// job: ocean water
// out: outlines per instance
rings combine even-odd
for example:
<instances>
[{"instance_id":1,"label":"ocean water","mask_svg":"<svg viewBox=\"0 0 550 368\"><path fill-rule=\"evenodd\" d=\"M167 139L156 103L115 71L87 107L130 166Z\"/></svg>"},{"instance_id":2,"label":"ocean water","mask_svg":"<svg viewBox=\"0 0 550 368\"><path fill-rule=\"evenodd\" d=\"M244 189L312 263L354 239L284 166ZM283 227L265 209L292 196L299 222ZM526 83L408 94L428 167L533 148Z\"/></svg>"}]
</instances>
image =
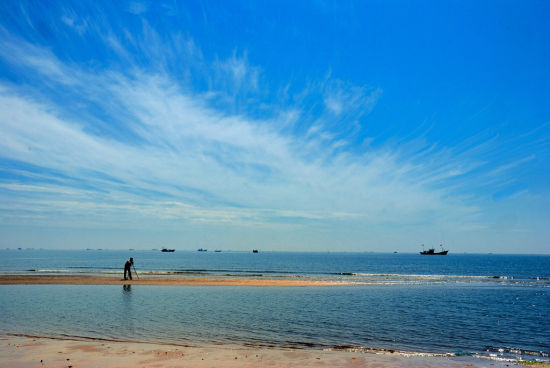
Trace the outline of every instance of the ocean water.
<instances>
[{"instance_id":1,"label":"ocean water","mask_svg":"<svg viewBox=\"0 0 550 368\"><path fill-rule=\"evenodd\" d=\"M450 255L442 257L413 254L279 253L199 252L90 251L2 250L0 254L0 274L121 274L124 261L130 256L134 257L138 274L185 276L273 277L342 280L354 281L351 286L311 287L156 286L137 285L125 286L61 285L0 285L0 332L58 337L158 342L188 345L233 344L280 347L337 349L344 348L396 350L429 353L446 353L489 356L496 358L550 359L550 256L492 255Z\"/></svg>"}]
</instances>

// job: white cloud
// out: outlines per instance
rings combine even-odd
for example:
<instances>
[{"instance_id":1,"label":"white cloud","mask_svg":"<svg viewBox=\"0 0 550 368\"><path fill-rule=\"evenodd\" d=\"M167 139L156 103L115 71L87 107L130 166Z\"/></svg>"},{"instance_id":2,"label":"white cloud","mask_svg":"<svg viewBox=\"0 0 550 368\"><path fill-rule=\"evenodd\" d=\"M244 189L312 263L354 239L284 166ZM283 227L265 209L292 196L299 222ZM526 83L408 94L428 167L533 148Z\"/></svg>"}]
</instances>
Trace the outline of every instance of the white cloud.
<instances>
[{"instance_id":1,"label":"white cloud","mask_svg":"<svg viewBox=\"0 0 550 368\"><path fill-rule=\"evenodd\" d=\"M72 11L66 11L65 15L61 16L61 21L68 26L74 30L80 35L83 35L87 29L88 27L88 21L79 17Z\"/></svg>"},{"instance_id":2,"label":"white cloud","mask_svg":"<svg viewBox=\"0 0 550 368\"><path fill-rule=\"evenodd\" d=\"M439 149L420 140L374 148L367 144L364 152L346 152L349 138L330 126L335 115L362 116L374 108L381 94L380 89L356 88L340 82L326 83L323 91L328 112L313 120L303 134L288 134L284 129L288 124L288 114L274 114L268 119L256 119L212 107L209 93L194 93L183 87L162 68L154 73L132 68L123 72L108 70L98 74L61 62L51 53L24 43L17 45L5 40L1 42L3 59L14 63L20 57L19 66L72 90L74 98L101 111L106 118L57 102L35 89L27 90L5 85L0 88L0 157L18 162L17 167L3 170L22 178L0 183L5 201L1 208L3 221L48 222L57 221L67 224L132 224L139 226L155 221L198 223L285 228L317 224L351 223L369 227L392 223L405 227L421 222L444 227L454 223L466 227L475 225L481 210L463 195L456 181L482 165L472 158L487 149L486 141L466 147ZM247 58L234 55L216 66L219 78L244 88L257 88L260 70L249 65ZM299 119L307 108L298 105L290 107L291 120ZM98 122L120 134L108 135L95 128ZM120 54L125 52L115 38L110 45ZM48 218L47 213L56 213L55 218ZM211 89L210 94L225 93Z\"/></svg>"},{"instance_id":3,"label":"white cloud","mask_svg":"<svg viewBox=\"0 0 550 368\"><path fill-rule=\"evenodd\" d=\"M134 2L131 2L128 7L128 11L133 14L135 15L139 15L144 13L146 12L148 8L146 4L142 2L136 2L138 1Z\"/></svg>"},{"instance_id":4,"label":"white cloud","mask_svg":"<svg viewBox=\"0 0 550 368\"><path fill-rule=\"evenodd\" d=\"M535 159L535 155L530 155L527 157L525 157L517 160L513 162L507 163L496 168L492 170L488 175L493 176L509 170L519 166Z\"/></svg>"},{"instance_id":5,"label":"white cloud","mask_svg":"<svg viewBox=\"0 0 550 368\"><path fill-rule=\"evenodd\" d=\"M131 82L119 76L123 84L108 83L102 86L136 117L136 124L130 128L144 140L139 143L126 143L87 133L81 123L59 119L57 106L44 106L14 95L4 88L0 98L1 139L0 152L3 157L56 171L75 179L77 183L64 182L73 189L63 194L76 196L75 190L83 190L82 196L89 195L90 189L78 189L83 182L100 190L103 202L98 203L98 210L106 208L104 203L145 201L138 212L144 214L163 213L167 216L199 221L270 222L270 217L336 220L344 218L368 219L375 222L379 219L398 221L416 213L449 209L467 212L469 208L443 201L439 193L414 183L420 167L404 170L399 157L380 152L371 152L368 159L344 154L314 162L304 158L322 154L323 146L311 145L306 153L301 138L280 135L271 125L263 125L240 116L227 116L207 108L203 102L182 94L165 79L145 77ZM56 193L60 186L42 183L38 186L14 185L3 187L14 192L28 191ZM177 205L168 207L156 196L157 192L172 198ZM68 201L84 211L94 204ZM124 194L127 187L143 194ZM64 209L68 203L63 199L60 204ZM118 211L127 207L116 205ZM103 177L113 178L111 183Z\"/></svg>"},{"instance_id":6,"label":"white cloud","mask_svg":"<svg viewBox=\"0 0 550 368\"><path fill-rule=\"evenodd\" d=\"M230 58L223 60L218 60L213 63L213 70L216 76L216 83L225 87L226 91L232 91L229 93L233 98L239 94L245 94L251 91L257 91L259 87L259 81L260 69L249 64L247 54L246 52L239 56L235 50Z\"/></svg>"},{"instance_id":7,"label":"white cloud","mask_svg":"<svg viewBox=\"0 0 550 368\"><path fill-rule=\"evenodd\" d=\"M77 84L78 80L75 76L67 72L66 68L49 50L32 45L23 41L16 40L11 37L4 31L0 28L0 57L5 61L18 68L26 68L39 75L50 79L62 84L73 85Z\"/></svg>"},{"instance_id":8,"label":"white cloud","mask_svg":"<svg viewBox=\"0 0 550 368\"><path fill-rule=\"evenodd\" d=\"M324 102L328 110L338 116L345 112L357 112L361 115L366 115L372 111L382 94L381 88L373 89L366 87L357 87L341 81L333 81L326 86Z\"/></svg>"}]
</instances>

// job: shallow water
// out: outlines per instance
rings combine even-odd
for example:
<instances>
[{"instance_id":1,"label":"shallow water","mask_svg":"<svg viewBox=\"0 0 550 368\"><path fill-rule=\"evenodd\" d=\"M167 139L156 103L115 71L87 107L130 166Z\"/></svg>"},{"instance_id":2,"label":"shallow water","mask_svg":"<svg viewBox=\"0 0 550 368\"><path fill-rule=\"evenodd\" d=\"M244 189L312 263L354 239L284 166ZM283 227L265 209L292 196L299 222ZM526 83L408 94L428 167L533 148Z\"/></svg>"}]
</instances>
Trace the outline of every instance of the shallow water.
<instances>
[{"instance_id":1,"label":"shallow water","mask_svg":"<svg viewBox=\"0 0 550 368\"><path fill-rule=\"evenodd\" d=\"M518 355L533 354L542 356L548 353L550 300L547 292L533 288L506 288L434 285L402 286L370 286L295 288L227 287L102 286L57 285L0 285L0 322L3 332L51 336L76 336L90 338L187 344L234 343L259 346L336 348L346 346L440 353L480 354L498 354L509 357L511 351L522 351Z\"/></svg>"}]
</instances>

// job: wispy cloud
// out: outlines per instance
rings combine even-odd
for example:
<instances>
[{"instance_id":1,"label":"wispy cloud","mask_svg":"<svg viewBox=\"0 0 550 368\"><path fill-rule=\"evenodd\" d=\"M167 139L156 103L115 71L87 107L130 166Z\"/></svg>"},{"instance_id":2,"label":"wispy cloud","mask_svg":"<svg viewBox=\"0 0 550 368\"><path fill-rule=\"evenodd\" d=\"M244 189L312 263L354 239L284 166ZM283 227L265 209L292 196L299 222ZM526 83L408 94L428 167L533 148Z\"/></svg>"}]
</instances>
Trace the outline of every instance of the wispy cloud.
<instances>
[{"instance_id":1,"label":"wispy cloud","mask_svg":"<svg viewBox=\"0 0 550 368\"><path fill-rule=\"evenodd\" d=\"M454 207L463 213L473 211L459 204L450 204L442 200L442 194L416 183L412 176L428 168L408 166L400 157L383 152L370 152L365 158L343 153L328 159L323 152L326 147L319 142L304 142L302 137L283 136L272 122L260 122L241 116L226 115L208 107L207 102L199 98L187 95L165 76L133 75L129 78L115 73L109 77L88 75L65 66L64 73L83 76L82 83L91 83L98 89L115 100L116 112L123 111L131 122L124 127L138 140L125 142L87 132L89 122L63 119L65 107L37 102L3 87L0 99L2 126L0 152L4 158L62 173L73 180L63 183L73 189L63 195L76 196L79 189L84 191L81 197L97 192L103 199L98 204L98 212L106 203L123 201L143 203L141 213L164 212L190 220L255 222L259 219L267 223L271 219L338 220L344 217L377 221L382 218L396 221L412 213ZM34 191L38 195L59 192L60 184L41 183L37 186L3 186L9 192ZM29 66L60 64L45 53L47 60ZM76 210L82 202L62 200L60 206L74 205ZM100 106L109 114L113 102ZM172 200L170 208L165 207L164 195ZM81 209L86 212L94 202L87 202ZM55 208L54 199L47 204ZM119 210L126 208L117 204Z\"/></svg>"},{"instance_id":2,"label":"wispy cloud","mask_svg":"<svg viewBox=\"0 0 550 368\"><path fill-rule=\"evenodd\" d=\"M341 81L334 81L329 84L324 92L324 102L328 110L338 116L344 113L357 112L359 116L366 115L373 110L382 94L382 90L379 88L374 89L365 87L358 87L344 83Z\"/></svg>"},{"instance_id":3,"label":"wispy cloud","mask_svg":"<svg viewBox=\"0 0 550 368\"><path fill-rule=\"evenodd\" d=\"M59 83L74 85L77 81L74 76L67 74L65 68L53 54L51 51L28 43L23 41L22 45L18 45L18 40L12 37L4 30L0 29L0 54L3 60L16 67L25 68L34 72L38 76L46 77Z\"/></svg>"},{"instance_id":4,"label":"wispy cloud","mask_svg":"<svg viewBox=\"0 0 550 368\"><path fill-rule=\"evenodd\" d=\"M259 68L251 66L248 61L247 55L245 52L240 58L234 50L232 57L223 61L216 61L214 64L214 69L217 70L218 77L224 80L228 77L232 89L237 91L242 88L246 88L254 90L258 88Z\"/></svg>"},{"instance_id":5,"label":"wispy cloud","mask_svg":"<svg viewBox=\"0 0 550 368\"><path fill-rule=\"evenodd\" d=\"M136 1L135 2L131 2L128 7L128 11L133 14L135 15L139 15L144 13L146 12L148 7L147 6L145 3Z\"/></svg>"},{"instance_id":6,"label":"wispy cloud","mask_svg":"<svg viewBox=\"0 0 550 368\"><path fill-rule=\"evenodd\" d=\"M85 19L78 16L75 12L70 9L66 9L65 14L61 16L61 21L65 24L71 28L80 35L83 35L86 31L88 27L88 21Z\"/></svg>"}]
</instances>

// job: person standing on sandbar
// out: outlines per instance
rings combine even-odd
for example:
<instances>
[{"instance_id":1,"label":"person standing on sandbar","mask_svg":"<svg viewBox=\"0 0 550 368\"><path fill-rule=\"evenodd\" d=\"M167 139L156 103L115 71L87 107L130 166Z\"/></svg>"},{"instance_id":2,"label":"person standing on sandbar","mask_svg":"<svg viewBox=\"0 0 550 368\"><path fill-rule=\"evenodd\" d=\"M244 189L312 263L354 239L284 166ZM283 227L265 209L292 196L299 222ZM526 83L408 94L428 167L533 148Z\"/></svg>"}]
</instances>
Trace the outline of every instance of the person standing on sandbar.
<instances>
[{"instance_id":1,"label":"person standing on sandbar","mask_svg":"<svg viewBox=\"0 0 550 368\"><path fill-rule=\"evenodd\" d=\"M131 267L134 265L133 258L132 257L125 263L124 268L124 280L127 280L127 273L129 278L131 281L132 279Z\"/></svg>"}]
</instances>

